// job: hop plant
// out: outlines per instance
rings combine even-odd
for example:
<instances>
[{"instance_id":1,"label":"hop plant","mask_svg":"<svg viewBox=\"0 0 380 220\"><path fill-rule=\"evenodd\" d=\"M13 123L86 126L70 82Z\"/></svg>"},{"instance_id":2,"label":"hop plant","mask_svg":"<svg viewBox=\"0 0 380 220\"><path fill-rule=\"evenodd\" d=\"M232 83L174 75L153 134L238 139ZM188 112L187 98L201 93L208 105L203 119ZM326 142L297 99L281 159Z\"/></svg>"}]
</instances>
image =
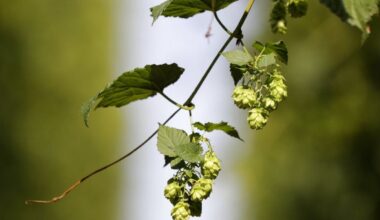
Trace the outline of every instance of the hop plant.
<instances>
[{"instance_id":1,"label":"hop plant","mask_svg":"<svg viewBox=\"0 0 380 220\"><path fill-rule=\"evenodd\" d=\"M287 87L284 82L285 79L284 78L278 70L275 70L273 74L270 79L269 87L269 91L272 98L273 96L273 100L277 102L281 102L283 99L287 97Z\"/></svg>"},{"instance_id":2,"label":"hop plant","mask_svg":"<svg viewBox=\"0 0 380 220\"><path fill-rule=\"evenodd\" d=\"M285 19L281 19L283 20L280 20L276 23L275 24L273 27L275 31L282 34L286 34L287 32L287 23Z\"/></svg>"},{"instance_id":3,"label":"hop plant","mask_svg":"<svg viewBox=\"0 0 380 220\"><path fill-rule=\"evenodd\" d=\"M164 196L168 199L172 201L173 200L177 199L181 192L181 188L178 182L177 181L173 181L166 186L164 190Z\"/></svg>"},{"instance_id":4,"label":"hop plant","mask_svg":"<svg viewBox=\"0 0 380 220\"><path fill-rule=\"evenodd\" d=\"M301 17L306 15L308 7L308 3L307 0L290 0L287 5L287 7L288 11L291 16L292 17L296 18Z\"/></svg>"},{"instance_id":5,"label":"hop plant","mask_svg":"<svg viewBox=\"0 0 380 220\"><path fill-rule=\"evenodd\" d=\"M173 208L171 212L172 219L175 220L188 220L190 217L191 212L190 211L190 205L187 203L183 201L179 202L173 207Z\"/></svg>"},{"instance_id":6,"label":"hop plant","mask_svg":"<svg viewBox=\"0 0 380 220\"><path fill-rule=\"evenodd\" d=\"M197 201L199 202L203 200L204 199L208 198L212 190L212 187L213 181L209 179L205 178L199 178L194 184L192 188L190 194L192 202L193 201Z\"/></svg>"},{"instance_id":7,"label":"hop plant","mask_svg":"<svg viewBox=\"0 0 380 220\"><path fill-rule=\"evenodd\" d=\"M250 88L245 88L242 86L236 86L233 92L233 94L232 96L235 104L240 108L244 109L253 107L256 103L257 102L257 98L256 94L254 90Z\"/></svg>"},{"instance_id":8,"label":"hop plant","mask_svg":"<svg viewBox=\"0 0 380 220\"><path fill-rule=\"evenodd\" d=\"M286 34L287 30L287 23L286 19L287 13L285 2L284 0L275 0L275 2L272 10L270 16L270 20L272 31L272 32L277 33Z\"/></svg>"},{"instance_id":9,"label":"hop plant","mask_svg":"<svg viewBox=\"0 0 380 220\"><path fill-rule=\"evenodd\" d=\"M220 161L217 157L215 153L211 151L207 151L205 155L204 160L202 167L202 173L205 178L211 179L215 179L218 175L221 169L221 166Z\"/></svg>"},{"instance_id":10,"label":"hop plant","mask_svg":"<svg viewBox=\"0 0 380 220\"><path fill-rule=\"evenodd\" d=\"M277 108L277 104L275 100L274 101L271 97L267 97L263 99L263 104L266 110L271 111L276 109Z\"/></svg>"},{"instance_id":11,"label":"hop plant","mask_svg":"<svg viewBox=\"0 0 380 220\"><path fill-rule=\"evenodd\" d=\"M249 111L249 114L247 119L249 124L252 129L259 130L263 128L266 124L268 119L268 115L269 113L266 109L262 108L254 108Z\"/></svg>"}]
</instances>

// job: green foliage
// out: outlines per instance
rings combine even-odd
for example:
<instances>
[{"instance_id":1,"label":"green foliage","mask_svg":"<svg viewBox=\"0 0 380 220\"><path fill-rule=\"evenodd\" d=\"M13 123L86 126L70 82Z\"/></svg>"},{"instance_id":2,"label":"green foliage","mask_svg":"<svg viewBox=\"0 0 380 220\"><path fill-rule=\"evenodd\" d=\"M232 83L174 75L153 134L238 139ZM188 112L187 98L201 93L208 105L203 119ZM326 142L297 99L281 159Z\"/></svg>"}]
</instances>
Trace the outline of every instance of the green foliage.
<instances>
[{"instance_id":1,"label":"green foliage","mask_svg":"<svg viewBox=\"0 0 380 220\"><path fill-rule=\"evenodd\" d=\"M179 145L174 148L174 150L178 157L187 162L194 163L201 161L202 159L201 155L203 151L202 147L199 144L195 143L189 143L187 144Z\"/></svg>"},{"instance_id":2,"label":"green foliage","mask_svg":"<svg viewBox=\"0 0 380 220\"><path fill-rule=\"evenodd\" d=\"M249 109L247 120L249 125L253 129L258 130L263 128L267 124L269 113L277 108L277 105L287 97L287 88L284 76L281 74L279 62L287 64L288 60L288 53L286 45L283 41L272 43L263 43L256 41L253 45L253 47L256 51L257 55L252 57L244 47L244 51L238 50L224 53L224 55L230 63L230 70L235 82L235 86L232 97L236 106L242 109ZM241 79L242 81L241 85L237 85Z\"/></svg>"},{"instance_id":3,"label":"green foliage","mask_svg":"<svg viewBox=\"0 0 380 220\"><path fill-rule=\"evenodd\" d=\"M205 124L203 124L199 122L196 122L192 125L195 127L200 130L206 131L207 132L211 132L217 130L222 131L228 135L236 138L242 140L239 135L237 130L226 122L222 122L224 121L217 123L213 123L209 122Z\"/></svg>"},{"instance_id":4,"label":"green foliage","mask_svg":"<svg viewBox=\"0 0 380 220\"><path fill-rule=\"evenodd\" d=\"M196 201L189 201L190 207L190 209L192 216L196 217L200 217L202 213L202 202Z\"/></svg>"},{"instance_id":5,"label":"green foliage","mask_svg":"<svg viewBox=\"0 0 380 220\"><path fill-rule=\"evenodd\" d=\"M272 10L270 14L270 19L271 29L273 33L278 33L285 34L287 31L287 19L286 21L287 13L286 4L284 0L275 0L274 3Z\"/></svg>"},{"instance_id":6,"label":"green foliage","mask_svg":"<svg viewBox=\"0 0 380 220\"><path fill-rule=\"evenodd\" d=\"M254 48L258 51L259 51L260 55L264 55L273 56L277 57L282 63L287 64L288 62L288 51L286 46L284 42L283 41L279 41L274 43L268 43L264 44L258 41L256 41L253 45Z\"/></svg>"},{"instance_id":7,"label":"green foliage","mask_svg":"<svg viewBox=\"0 0 380 220\"><path fill-rule=\"evenodd\" d=\"M287 4L287 9L291 17L296 18L305 16L307 12L308 8L308 0L289 0Z\"/></svg>"},{"instance_id":8,"label":"green foliage","mask_svg":"<svg viewBox=\"0 0 380 220\"><path fill-rule=\"evenodd\" d=\"M151 8L151 15L153 18L153 22L157 20L159 16L171 17L175 17L188 18L205 11L217 11L222 9L226 7L237 0L168 0L158 5ZM215 2L215 5L212 3Z\"/></svg>"},{"instance_id":9,"label":"green foliage","mask_svg":"<svg viewBox=\"0 0 380 220\"><path fill-rule=\"evenodd\" d=\"M236 49L237 50L228 51L223 53L223 56L232 64L240 66L246 65L253 61L253 57L247 52L249 51Z\"/></svg>"},{"instance_id":10,"label":"green foliage","mask_svg":"<svg viewBox=\"0 0 380 220\"><path fill-rule=\"evenodd\" d=\"M340 1L332 0L319 0L324 4L333 12L345 22L349 23L349 24L358 28L363 32L363 36L366 37L370 32L368 24L371 20L374 15L378 14L379 0L344 0Z\"/></svg>"},{"instance_id":11,"label":"green foliage","mask_svg":"<svg viewBox=\"0 0 380 220\"><path fill-rule=\"evenodd\" d=\"M233 64L231 64L230 67L231 76L232 76L234 83L234 85L237 85L240 80L241 80L244 75L245 70L244 66L242 69L240 66Z\"/></svg>"},{"instance_id":12,"label":"green foliage","mask_svg":"<svg viewBox=\"0 0 380 220\"><path fill-rule=\"evenodd\" d=\"M188 135L187 135L185 131L174 128L168 127L169 126L160 125L158 132L158 141L157 143L158 151L164 155L171 157L177 157L178 155L175 149L179 146L181 145L185 145L190 143L190 139Z\"/></svg>"},{"instance_id":13,"label":"green foliage","mask_svg":"<svg viewBox=\"0 0 380 220\"><path fill-rule=\"evenodd\" d=\"M156 65L147 65L143 68L138 68L124 73L97 95L89 100L82 108L83 117L86 125L88 124L89 113L99 107L108 107L112 106L119 107L126 105L132 102L154 96L158 93L163 92L164 88L177 81L185 70L176 64L166 64Z\"/></svg>"}]
</instances>

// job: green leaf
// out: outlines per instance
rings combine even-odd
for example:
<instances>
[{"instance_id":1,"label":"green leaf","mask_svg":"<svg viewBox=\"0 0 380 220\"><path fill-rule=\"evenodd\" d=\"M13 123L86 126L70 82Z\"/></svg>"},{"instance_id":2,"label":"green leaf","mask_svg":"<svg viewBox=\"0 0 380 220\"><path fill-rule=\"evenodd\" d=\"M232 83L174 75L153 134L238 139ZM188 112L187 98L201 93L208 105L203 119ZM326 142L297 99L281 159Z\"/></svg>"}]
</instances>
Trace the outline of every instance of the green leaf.
<instances>
[{"instance_id":1,"label":"green leaf","mask_svg":"<svg viewBox=\"0 0 380 220\"><path fill-rule=\"evenodd\" d=\"M288 51L286 46L284 42L283 41L279 41L274 43L266 43L265 45L262 43L258 41L256 41L253 45L254 48L262 55L274 54L279 60L285 64L289 63L288 62Z\"/></svg>"},{"instance_id":2,"label":"green leaf","mask_svg":"<svg viewBox=\"0 0 380 220\"><path fill-rule=\"evenodd\" d=\"M328 7L328 8L345 22L349 23L349 24L358 28L363 32L365 38L370 32L368 24L373 16L378 13L379 0L339 0L341 1L333 0L320 0L320 2Z\"/></svg>"},{"instance_id":3,"label":"green leaf","mask_svg":"<svg viewBox=\"0 0 380 220\"><path fill-rule=\"evenodd\" d=\"M231 64L230 66L230 70L232 77L234 81L234 85L236 86L238 82L242 79L244 71L240 69L238 65Z\"/></svg>"},{"instance_id":4,"label":"green leaf","mask_svg":"<svg viewBox=\"0 0 380 220\"><path fill-rule=\"evenodd\" d=\"M177 81L185 70L176 64L166 64L156 65L152 65L147 65L143 68L137 68L131 71L125 72L114 81L96 96L86 103L82 109L83 116L86 126L88 123L88 118L91 111L97 108L114 106L119 107L123 106L135 101L151 97L164 90L164 88Z\"/></svg>"},{"instance_id":5,"label":"green leaf","mask_svg":"<svg viewBox=\"0 0 380 220\"><path fill-rule=\"evenodd\" d=\"M192 125L195 127L200 130L206 131L207 132L211 132L215 130L217 130L222 131L228 135L229 135L243 141L239 136L239 135L236 129L227 123L222 121L223 122L217 123L213 123L209 122L205 124L203 124L199 122L196 122Z\"/></svg>"},{"instance_id":6,"label":"green leaf","mask_svg":"<svg viewBox=\"0 0 380 220\"><path fill-rule=\"evenodd\" d=\"M168 0L164 2L159 5L156 6L151 8L150 11L151 9L151 15L153 18L153 24L158 18L167 8L173 1L174 0Z\"/></svg>"},{"instance_id":7,"label":"green leaf","mask_svg":"<svg viewBox=\"0 0 380 220\"><path fill-rule=\"evenodd\" d=\"M287 30L287 23L286 18L287 14L286 3L284 0L277 0L273 2L275 3L274 4L270 14L270 19L271 29L273 33L277 33L286 34Z\"/></svg>"},{"instance_id":8,"label":"green leaf","mask_svg":"<svg viewBox=\"0 0 380 220\"><path fill-rule=\"evenodd\" d=\"M258 62L258 67L266 67L277 63L276 62L275 54L271 53L269 54L262 55L257 59L259 59Z\"/></svg>"},{"instance_id":9,"label":"green leaf","mask_svg":"<svg viewBox=\"0 0 380 220\"><path fill-rule=\"evenodd\" d=\"M348 20L350 16L346 10L343 4L343 2L342 0L336 1L338 0L320 0L321 3L325 5L335 14L343 21L347 21Z\"/></svg>"},{"instance_id":10,"label":"green leaf","mask_svg":"<svg viewBox=\"0 0 380 220\"><path fill-rule=\"evenodd\" d=\"M93 111L98 103L98 95L94 96L96 97L93 97L82 105L81 112L83 116L84 122L87 128L88 127L89 127L88 121L89 117L91 111Z\"/></svg>"},{"instance_id":11,"label":"green leaf","mask_svg":"<svg viewBox=\"0 0 380 220\"><path fill-rule=\"evenodd\" d=\"M188 144L179 145L174 148L175 153L181 158L185 161L192 163L198 162L202 160L202 155L201 155L203 150L201 146L199 144L193 143L186 143Z\"/></svg>"},{"instance_id":12,"label":"green leaf","mask_svg":"<svg viewBox=\"0 0 380 220\"><path fill-rule=\"evenodd\" d=\"M213 10L217 11L222 9L226 7L237 0L215 0L216 6L213 8L212 0L168 0L158 5L150 8L151 12L151 17L152 15L154 22L160 16L171 17L175 17L188 18L205 11L213 11Z\"/></svg>"},{"instance_id":13,"label":"green leaf","mask_svg":"<svg viewBox=\"0 0 380 220\"><path fill-rule=\"evenodd\" d=\"M170 157L165 155L164 157L165 161L164 167L166 167L169 163L172 169L179 169L185 167L186 164L184 162L182 158L178 157Z\"/></svg>"},{"instance_id":14,"label":"green leaf","mask_svg":"<svg viewBox=\"0 0 380 220\"><path fill-rule=\"evenodd\" d=\"M223 53L222 55L232 64L234 64L240 66L245 65L251 62L253 62L253 58L247 51L239 50L231 50L233 51L228 51Z\"/></svg>"},{"instance_id":15,"label":"green leaf","mask_svg":"<svg viewBox=\"0 0 380 220\"><path fill-rule=\"evenodd\" d=\"M179 157L177 157L173 159L170 163L171 168L174 169L179 169L185 166L185 163L183 163L183 159Z\"/></svg>"},{"instance_id":16,"label":"green leaf","mask_svg":"<svg viewBox=\"0 0 380 220\"><path fill-rule=\"evenodd\" d=\"M162 125L160 125L158 132L158 138L157 145L159 152L163 154L164 155L171 157L177 157L178 155L175 150L176 146L184 145L190 143L190 139L188 135L182 130L177 129L169 127Z\"/></svg>"},{"instance_id":17,"label":"green leaf","mask_svg":"<svg viewBox=\"0 0 380 220\"><path fill-rule=\"evenodd\" d=\"M195 175L197 174L195 174L190 170L186 170L188 169L184 170L185 173L187 177L191 178Z\"/></svg>"},{"instance_id":18,"label":"green leaf","mask_svg":"<svg viewBox=\"0 0 380 220\"><path fill-rule=\"evenodd\" d=\"M195 202L191 200L189 200L190 210L191 216L196 217L200 217L202 213L202 202Z\"/></svg>"}]
</instances>

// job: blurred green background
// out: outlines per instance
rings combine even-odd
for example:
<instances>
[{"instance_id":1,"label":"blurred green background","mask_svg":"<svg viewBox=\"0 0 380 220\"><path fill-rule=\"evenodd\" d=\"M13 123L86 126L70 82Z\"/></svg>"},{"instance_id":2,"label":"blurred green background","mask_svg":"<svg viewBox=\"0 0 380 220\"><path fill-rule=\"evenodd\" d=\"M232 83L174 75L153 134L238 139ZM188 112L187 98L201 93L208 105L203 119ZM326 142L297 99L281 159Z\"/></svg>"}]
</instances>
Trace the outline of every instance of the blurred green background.
<instances>
[{"instance_id":1,"label":"blurred green background","mask_svg":"<svg viewBox=\"0 0 380 220\"><path fill-rule=\"evenodd\" d=\"M79 219L115 219L119 209L118 199L119 177L115 168L98 176L95 181L88 181L75 192L59 203L48 206L24 206L24 199L49 199L62 191L77 179L119 155L117 149L120 143L120 127L117 112L96 112L96 120L92 121L90 129L85 128L81 119L80 106L100 88L104 87L111 78L113 59L111 51L113 47L113 22L112 17L113 1L91 0L73 1L43 0L33 1L13 0L11 1L0 1L0 87L3 95L0 111L0 219L5 220L34 219L52 219L56 220Z\"/></svg>"},{"instance_id":2,"label":"blurred green background","mask_svg":"<svg viewBox=\"0 0 380 220\"><path fill-rule=\"evenodd\" d=\"M84 128L79 110L83 102L110 81L115 58L112 54L115 29L113 17L116 2L96 0L66 1L50 0L28 1L0 1L0 87L3 93L3 99L0 109L0 219L117 219L121 204L118 196L120 185L120 168L115 167L87 182L65 200L50 206L25 206L23 201L30 198L47 199L62 191L75 180L95 168L119 156L118 148L121 136L118 111L96 111L96 120L92 120L90 129ZM343 23L317 2L311 2L309 14L303 19L289 21L289 33L285 38L289 48L290 65L285 69L290 96L271 117L269 123L263 131L252 133L252 143L237 168L243 182L247 209L244 219L271 220L285 219L294 220L316 219L375 220L380 219L380 45L380 24L378 16L372 24L372 33L365 45L361 48L359 31ZM267 33L254 40L278 40L279 36ZM262 24L269 30L268 22Z\"/></svg>"}]
</instances>

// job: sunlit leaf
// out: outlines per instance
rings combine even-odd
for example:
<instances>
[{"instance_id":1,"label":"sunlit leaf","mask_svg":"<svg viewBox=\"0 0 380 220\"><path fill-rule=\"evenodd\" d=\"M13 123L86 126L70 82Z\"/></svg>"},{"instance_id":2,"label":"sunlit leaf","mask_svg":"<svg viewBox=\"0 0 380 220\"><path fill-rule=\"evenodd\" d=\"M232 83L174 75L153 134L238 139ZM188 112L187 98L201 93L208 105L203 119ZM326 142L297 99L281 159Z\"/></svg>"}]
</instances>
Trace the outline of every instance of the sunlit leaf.
<instances>
[{"instance_id":1,"label":"sunlit leaf","mask_svg":"<svg viewBox=\"0 0 380 220\"><path fill-rule=\"evenodd\" d=\"M157 145L159 152L163 154L164 155L171 157L175 157L180 156L176 153L175 148L181 145L185 145L190 143L190 139L188 135L182 130L177 129L162 125L160 125L158 132L158 138Z\"/></svg>"},{"instance_id":2,"label":"sunlit leaf","mask_svg":"<svg viewBox=\"0 0 380 220\"><path fill-rule=\"evenodd\" d=\"M202 155L201 155L203 150L201 146L199 144L193 143L189 143L187 144L179 145L174 148L175 153L181 158L185 161L192 163L198 162L202 160Z\"/></svg>"},{"instance_id":3,"label":"sunlit leaf","mask_svg":"<svg viewBox=\"0 0 380 220\"><path fill-rule=\"evenodd\" d=\"M246 51L237 49L237 50L228 51L223 53L222 55L230 62L228 63L234 64L240 66L245 65L253 61L253 59L251 55Z\"/></svg>"}]
</instances>

